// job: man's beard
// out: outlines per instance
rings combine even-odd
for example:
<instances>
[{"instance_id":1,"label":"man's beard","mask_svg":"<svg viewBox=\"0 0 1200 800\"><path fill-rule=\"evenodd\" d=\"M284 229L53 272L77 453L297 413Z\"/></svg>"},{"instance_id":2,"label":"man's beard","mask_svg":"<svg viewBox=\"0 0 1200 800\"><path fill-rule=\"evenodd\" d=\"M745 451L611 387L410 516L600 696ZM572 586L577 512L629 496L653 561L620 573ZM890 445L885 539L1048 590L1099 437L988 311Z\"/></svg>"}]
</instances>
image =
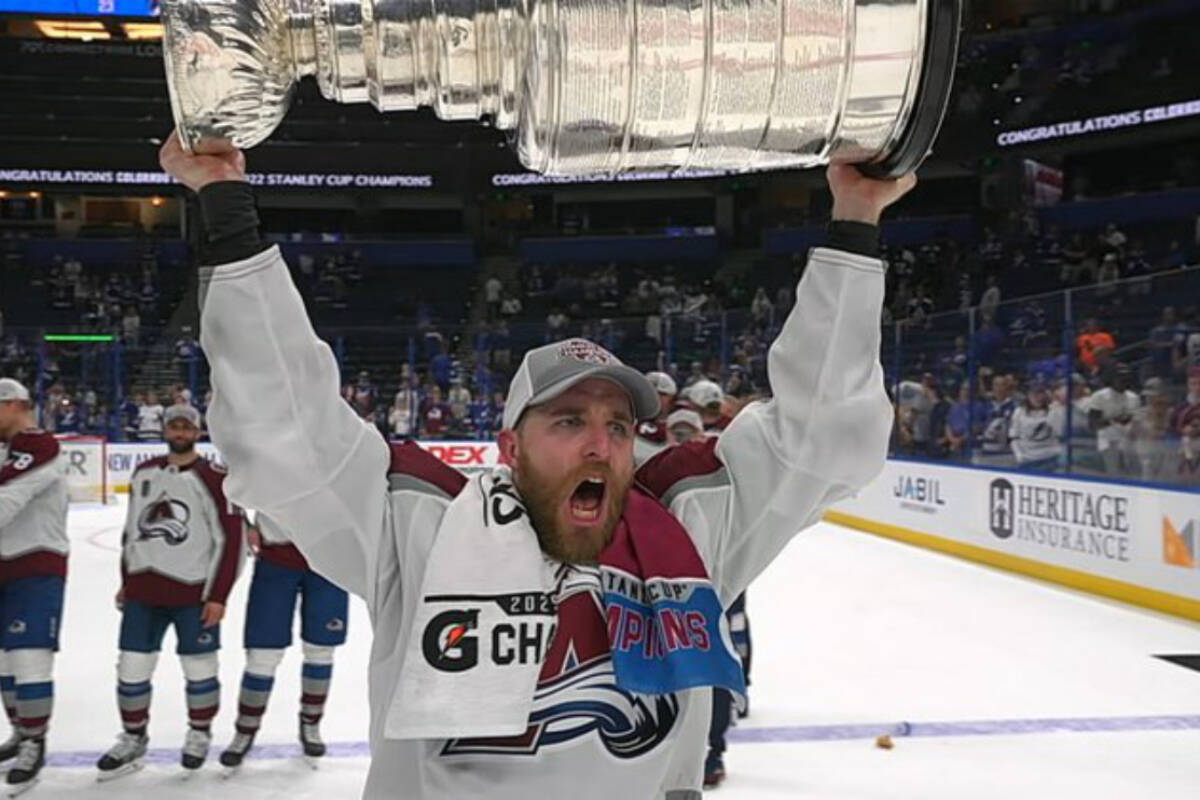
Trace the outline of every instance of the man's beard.
<instances>
[{"instance_id":1,"label":"man's beard","mask_svg":"<svg viewBox=\"0 0 1200 800\"><path fill-rule=\"evenodd\" d=\"M563 563L579 565L596 565L601 552L608 546L623 513L632 475L622 482L609 467L602 465L582 465L564 478L540 473L522 452L517 458L514 481L538 537L541 550L547 555ZM578 526L563 522L560 513L584 478L596 474L605 480L605 494L602 503L603 524L598 526Z\"/></svg>"},{"instance_id":2,"label":"man's beard","mask_svg":"<svg viewBox=\"0 0 1200 800\"><path fill-rule=\"evenodd\" d=\"M168 440L167 443L171 453L177 455L184 455L190 453L194 447L194 443L190 442L181 442L177 440Z\"/></svg>"}]
</instances>

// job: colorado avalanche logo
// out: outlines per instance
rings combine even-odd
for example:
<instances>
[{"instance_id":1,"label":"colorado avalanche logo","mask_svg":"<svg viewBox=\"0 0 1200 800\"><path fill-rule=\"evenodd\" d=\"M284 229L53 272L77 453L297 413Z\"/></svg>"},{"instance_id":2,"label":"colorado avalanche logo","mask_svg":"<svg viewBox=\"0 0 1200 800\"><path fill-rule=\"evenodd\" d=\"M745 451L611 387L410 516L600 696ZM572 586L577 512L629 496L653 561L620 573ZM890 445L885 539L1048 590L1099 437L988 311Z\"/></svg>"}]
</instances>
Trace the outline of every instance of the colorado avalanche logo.
<instances>
[{"instance_id":1,"label":"colorado avalanche logo","mask_svg":"<svg viewBox=\"0 0 1200 800\"><path fill-rule=\"evenodd\" d=\"M558 610L558 627L540 673L526 733L514 737L455 739L447 741L440 754L444 756L490 754L503 756L536 754L540 749L576 744L581 738L595 734L609 753L620 759L634 759L652 751L670 735L681 712L677 695L635 695L617 687L611 658L606 623L595 575L574 574L584 579L563 588Z\"/></svg>"},{"instance_id":2,"label":"colorado avalanche logo","mask_svg":"<svg viewBox=\"0 0 1200 800\"><path fill-rule=\"evenodd\" d=\"M146 506L139 515L137 525L139 541L161 538L168 544L174 546L186 541L189 533L187 524L190 517L190 510L186 503L170 497L164 492L154 501Z\"/></svg>"},{"instance_id":3,"label":"colorado avalanche logo","mask_svg":"<svg viewBox=\"0 0 1200 800\"><path fill-rule=\"evenodd\" d=\"M560 357L572 359L588 363L603 365L610 365L619 363L611 353L591 341L576 338L564 341L559 345L558 352Z\"/></svg>"}]
</instances>

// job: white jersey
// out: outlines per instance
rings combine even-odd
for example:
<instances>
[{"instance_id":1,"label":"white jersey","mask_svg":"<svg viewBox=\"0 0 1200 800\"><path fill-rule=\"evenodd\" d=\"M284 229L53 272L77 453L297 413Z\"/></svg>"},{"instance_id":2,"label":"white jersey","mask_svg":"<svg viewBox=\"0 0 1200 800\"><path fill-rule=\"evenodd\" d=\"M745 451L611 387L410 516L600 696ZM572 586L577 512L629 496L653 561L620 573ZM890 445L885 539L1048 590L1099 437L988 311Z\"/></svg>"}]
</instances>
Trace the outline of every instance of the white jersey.
<instances>
[{"instance_id":1,"label":"white jersey","mask_svg":"<svg viewBox=\"0 0 1200 800\"><path fill-rule=\"evenodd\" d=\"M225 499L222 486L225 476L218 466L201 458L183 467L172 465L164 455L139 464L130 481L130 497L123 539L123 570L126 597L152 605L175 606L211 601L224 603L239 570L242 557L242 518Z\"/></svg>"},{"instance_id":2,"label":"white jersey","mask_svg":"<svg viewBox=\"0 0 1200 800\"><path fill-rule=\"evenodd\" d=\"M157 405L139 405L137 424L139 437L148 438L161 435L164 428L164 406Z\"/></svg>"},{"instance_id":3,"label":"white jersey","mask_svg":"<svg viewBox=\"0 0 1200 800\"><path fill-rule=\"evenodd\" d=\"M712 691L705 689L652 697L631 695L615 686L600 598L586 585L559 606L559 635L566 655L545 654L527 734L506 739L398 740L384 737L385 713L396 690L434 537L450 501L466 479L411 444L388 447L374 428L356 417L337 395L338 366L329 347L317 339L277 247L246 260L201 271L202 339L216 390L210 413L211 434L230 468L226 491L236 503L261 510L278 521L318 573L366 599L374 630L369 679L372 760L364 795L369 800L523 800L536 797L582 800L681 800L699 798ZM813 251L798 290L796 303L768 357L774 400L750 404L719 438L669 449L639 470L638 479L677 517L692 538L726 607L800 530L818 521L825 509L868 483L884 466L892 416L879 360L884 271L878 260L819 247Z\"/></svg>"},{"instance_id":4,"label":"white jersey","mask_svg":"<svg viewBox=\"0 0 1200 800\"><path fill-rule=\"evenodd\" d=\"M1124 448L1128 442L1133 416L1141 405L1139 396L1131 390L1119 391L1111 387L1105 387L1088 397L1088 410L1098 412L1103 421L1109 423L1097 431L1097 449L1102 452L1112 448Z\"/></svg>"},{"instance_id":5,"label":"white jersey","mask_svg":"<svg viewBox=\"0 0 1200 800\"><path fill-rule=\"evenodd\" d=\"M11 562L38 554L53 554L64 558L69 551L66 521L68 506L68 491L59 443L52 434L39 430L28 430L13 436L0 470L0 562L10 562L0 565L0 579L21 577L25 574L43 574L44 569L32 572Z\"/></svg>"},{"instance_id":6,"label":"white jersey","mask_svg":"<svg viewBox=\"0 0 1200 800\"><path fill-rule=\"evenodd\" d=\"M1063 451L1061 440L1065 418L1047 409L1031 410L1019 405L1013 413L1010 429L1011 446L1018 464L1030 463L1058 457Z\"/></svg>"}]
</instances>

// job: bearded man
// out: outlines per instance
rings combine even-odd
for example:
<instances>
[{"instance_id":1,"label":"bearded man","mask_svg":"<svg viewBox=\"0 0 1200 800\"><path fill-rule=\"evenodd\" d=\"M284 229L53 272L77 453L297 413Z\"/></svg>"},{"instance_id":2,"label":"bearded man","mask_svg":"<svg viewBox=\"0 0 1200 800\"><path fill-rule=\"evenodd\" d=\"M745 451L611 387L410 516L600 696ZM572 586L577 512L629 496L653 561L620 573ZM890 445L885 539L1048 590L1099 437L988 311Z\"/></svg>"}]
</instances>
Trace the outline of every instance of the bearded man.
<instances>
[{"instance_id":1,"label":"bearded man","mask_svg":"<svg viewBox=\"0 0 1200 800\"><path fill-rule=\"evenodd\" d=\"M868 483L883 467L892 416L878 359L885 270L877 255L879 213L913 186L915 178L874 182L844 164L828 170L834 201L829 247L813 250L789 318L770 352L773 400L748 406L718 439L702 439L665 451L635 471L636 424L657 416L659 400L650 381L596 344L575 338L526 352L509 390L499 442L502 466L468 479L410 443L390 446L340 401L335 357L313 330L278 248L262 243L241 153L228 149L191 156L171 137L160 154L164 169L199 194L206 243L200 280L202 343L212 368L211 435L229 465L228 492L233 501L276 518L315 571L366 600L374 631L369 681L372 761L363 797L420 800L525 800L529 797L698 799L713 687L745 690L723 611L799 531L819 520L826 507Z\"/></svg>"}]
</instances>

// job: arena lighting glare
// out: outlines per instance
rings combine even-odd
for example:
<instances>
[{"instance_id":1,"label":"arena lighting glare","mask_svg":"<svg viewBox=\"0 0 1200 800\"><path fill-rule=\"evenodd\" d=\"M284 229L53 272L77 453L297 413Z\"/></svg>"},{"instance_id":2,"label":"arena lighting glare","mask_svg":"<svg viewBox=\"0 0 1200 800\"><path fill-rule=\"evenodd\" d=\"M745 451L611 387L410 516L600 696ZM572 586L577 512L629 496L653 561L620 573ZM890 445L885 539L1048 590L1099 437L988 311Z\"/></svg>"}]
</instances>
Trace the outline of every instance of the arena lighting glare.
<instances>
[{"instance_id":1,"label":"arena lighting glare","mask_svg":"<svg viewBox=\"0 0 1200 800\"><path fill-rule=\"evenodd\" d=\"M59 39L100 40L111 39L111 35L106 29L103 22L94 21L41 20L37 20L33 23L43 37Z\"/></svg>"},{"instance_id":2,"label":"arena lighting glare","mask_svg":"<svg viewBox=\"0 0 1200 800\"><path fill-rule=\"evenodd\" d=\"M163 29L161 23L124 23L121 27L126 39L133 40L160 40L163 36Z\"/></svg>"},{"instance_id":3,"label":"arena lighting glare","mask_svg":"<svg viewBox=\"0 0 1200 800\"><path fill-rule=\"evenodd\" d=\"M47 334L43 336L45 342L114 342L115 336L110 334L106 335L98 334Z\"/></svg>"}]
</instances>

